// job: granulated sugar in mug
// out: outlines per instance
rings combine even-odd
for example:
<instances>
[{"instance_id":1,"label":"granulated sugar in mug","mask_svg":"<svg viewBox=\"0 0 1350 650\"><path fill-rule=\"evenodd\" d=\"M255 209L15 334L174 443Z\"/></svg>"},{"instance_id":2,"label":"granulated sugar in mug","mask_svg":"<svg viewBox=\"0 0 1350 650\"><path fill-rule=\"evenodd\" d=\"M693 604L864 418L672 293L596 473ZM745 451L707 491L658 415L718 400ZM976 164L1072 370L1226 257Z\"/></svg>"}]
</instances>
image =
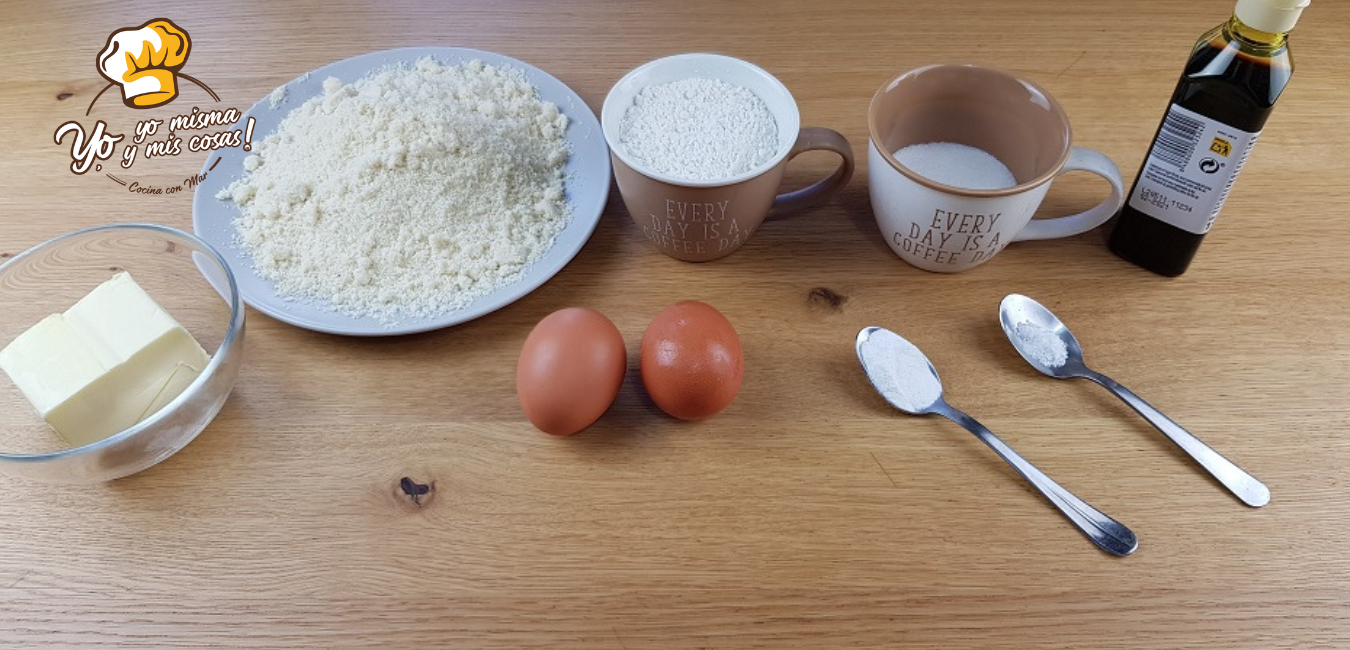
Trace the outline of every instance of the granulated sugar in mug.
<instances>
[{"instance_id":1,"label":"granulated sugar in mug","mask_svg":"<svg viewBox=\"0 0 1350 650\"><path fill-rule=\"evenodd\" d=\"M937 182L966 189L1005 189L1018 185L1013 174L998 158L979 148L950 142L931 142L906 146L894 153L896 160L918 174Z\"/></svg>"},{"instance_id":2,"label":"granulated sugar in mug","mask_svg":"<svg viewBox=\"0 0 1350 650\"><path fill-rule=\"evenodd\" d=\"M649 171L685 180L706 181L735 177L767 163L778 151L778 131L776 121L764 101L745 88L719 80L695 77L644 88L627 110L622 121L620 139L627 153Z\"/></svg>"}]
</instances>

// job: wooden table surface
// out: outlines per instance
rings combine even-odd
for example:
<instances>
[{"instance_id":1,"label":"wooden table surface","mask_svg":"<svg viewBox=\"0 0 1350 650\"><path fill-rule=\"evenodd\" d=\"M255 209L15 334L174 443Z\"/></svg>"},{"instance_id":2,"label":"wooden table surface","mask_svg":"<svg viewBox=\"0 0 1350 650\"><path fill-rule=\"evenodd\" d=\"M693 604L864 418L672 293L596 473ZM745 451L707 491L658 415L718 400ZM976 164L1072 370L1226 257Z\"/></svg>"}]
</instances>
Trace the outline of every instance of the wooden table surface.
<instances>
[{"instance_id":1,"label":"wooden table surface","mask_svg":"<svg viewBox=\"0 0 1350 650\"><path fill-rule=\"evenodd\" d=\"M868 205L866 105L878 85L904 70L934 61L970 61L1008 68L1045 86L1070 113L1077 143L1106 152L1133 179L1193 39L1231 14L1232 1L1099 3L1024 2L591 2L137 3L4 1L0 24L7 64L0 73L0 254L10 255L65 231L109 222L146 221L191 228L191 196L133 196L98 174L70 174L68 147L52 143L60 122L103 118L119 133L144 117L175 115L178 105L134 113L105 96L88 119L82 113L103 83L91 65L109 32L165 15L190 31L194 46L186 69L240 109L305 71L363 52L409 45L473 46L535 63L571 86L597 111L609 87L631 67L675 52L716 51L751 60L776 75L795 93L805 123L839 129L862 158L845 192L793 220L768 224L735 256L702 266L674 261L647 244L614 191L594 236L569 267L531 295L485 318L431 334L371 341L310 333L250 312L246 361L233 394L214 424L184 451L148 471L110 484L59 488L0 478L0 644L6 647L771 648L1350 648L1350 554L1345 553L1350 463L1350 152L1345 3L1316 0L1293 38L1298 70L1197 261L1180 279L1161 279L1113 257L1100 234L1014 245L989 264L960 275L935 275L907 266L885 247ZM1141 549L1124 560L1097 551L985 446L946 420L899 415L872 392L851 350L859 327L876 324L900 330L940 367L950 400L983 421L1051 476L1138 532ZM525 421L514 395L514 366L525 335L544 314L576 304L609 314L629 344L630 372L614 407L592 428L568 440L542 435ZM1054 382L1035 373L1013 352L996 323L997 302L1008 292L1031 294L1059 313L1085 343L1091 360L1266 482L1275 496L1265 509L1245 508L1114 397L1085 382ZM709 300L735 323L746 349L745 388L727 411L701 424L672 421L643 397L635 366L645 323L663 306L681 299ZM1078 173L1058 180L1042 211L1058 215L1089 208L1106 190L1100 180ZM141 175L175 181L199 169L201 154L144 163ZM834 157L811 153L793 163L788 182L801 185L831 169ZM399 489L404 476L435 488L416 504Z\"/></svg>"}]
</instances>

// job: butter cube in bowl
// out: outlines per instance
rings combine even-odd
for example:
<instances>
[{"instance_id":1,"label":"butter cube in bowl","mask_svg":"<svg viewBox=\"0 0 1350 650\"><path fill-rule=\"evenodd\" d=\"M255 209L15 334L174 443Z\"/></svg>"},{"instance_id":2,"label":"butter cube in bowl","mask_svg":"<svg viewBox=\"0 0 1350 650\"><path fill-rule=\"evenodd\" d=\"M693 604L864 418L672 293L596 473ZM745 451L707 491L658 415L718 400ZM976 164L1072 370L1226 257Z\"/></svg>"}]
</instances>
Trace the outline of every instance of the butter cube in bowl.
<instances>
[{"instance_id":1,"label":"butter cube in bowl","mask_svg":"<svg viewBox=\"0 0 1350 650\"><path fill-rule=\"evenodd\" d=\"M183 448L213 421L232 389L242 360L245 315L233 275L222 256L196 236L171 228L148 224L117 224L78 231L50 240L16 256L0 266L0 472L54 483L89 483L114 479L146 469Z\"/></svg>"}]
</instances>

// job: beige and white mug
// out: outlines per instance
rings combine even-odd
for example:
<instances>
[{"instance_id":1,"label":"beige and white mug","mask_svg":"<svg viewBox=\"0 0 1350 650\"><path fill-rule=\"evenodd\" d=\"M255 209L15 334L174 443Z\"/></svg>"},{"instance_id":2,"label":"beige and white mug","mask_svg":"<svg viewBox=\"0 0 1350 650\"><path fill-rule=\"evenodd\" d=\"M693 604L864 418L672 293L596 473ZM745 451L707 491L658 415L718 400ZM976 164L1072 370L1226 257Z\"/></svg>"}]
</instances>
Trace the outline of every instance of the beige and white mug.
<instances>
[{"instance_id":1,"label":"beige and white mug","mask_svg":"<svg viewBox=\"0 0 1350 650\"><path fill-rule=\"evenodd\" d=\"M855 166L851 147L845 137L830 129L800 126L800 117L794 97L780 81L761 68L742 60L716 54L690 53L658 59L635 68L616 83L604 101L601 118L603 132L610 148L615 178L626 208L647 239L663 252L680 260L695 262L715 260L733 253L751 237L770 214L785 215L823 200L849 183ZM696 77L715 79L747 89L763 100L775 119L778 133L777 151L769 161L734 177L704 181L681 179L647 169L626 152L620 138L623 116L643 88ZM809 150L828 150L840 155L841 163L830 176L812 185L788 193L778 194L788 161Z\"/></svg>"},{"instance_id":2,"label":"beige and white mug","mask_svg":"<svg viewBox=\"0 0 1350 650\"><path fill-rule=\"evenodd\" d=\"M1034 84L1001 71L973 65L938 64L911 70L882 85L869 106L869 189L874 216L888 244L902 259L917 267L934 272L957 272L985 263L1011 242L1065 237L1085 232L1104 224L1123 204L1123 181L1115 164L1102 153L1072 145L1072 133L1066 113L1050 95ZM976 147L998 158L1010 171L1016 184L1006 189L967 189L930 180L899 162L893 154L912 144L944 142ZM1083 213L1050 219L1031 219L1057 176L1077 169L1102 176L1110 186L1110 196Z\"/></svg>"}]
</instances>

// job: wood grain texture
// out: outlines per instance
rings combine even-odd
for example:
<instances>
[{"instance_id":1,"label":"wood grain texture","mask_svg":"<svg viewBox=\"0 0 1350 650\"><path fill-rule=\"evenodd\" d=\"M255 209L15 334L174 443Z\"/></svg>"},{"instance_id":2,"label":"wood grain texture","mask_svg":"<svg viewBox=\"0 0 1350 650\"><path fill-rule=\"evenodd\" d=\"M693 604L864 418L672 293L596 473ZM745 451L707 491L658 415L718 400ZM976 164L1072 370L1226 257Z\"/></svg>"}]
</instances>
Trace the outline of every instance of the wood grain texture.
<instances>
[{"instance_id":1,"label":"wood grain texture","mask_svg":"<svg viewBox=\"0 0 1350 650\"><path fill-rule=\"evenodd\" d=\"M1159 279L1111 256L1098 232L1062 241L1020 243L965 275L937 276L906 266L884 246L868 206L865 161L844 193L795 219L767 224L738 254L704 266L677 262L648 246L614 193L595 235L573 263L536 293L494 314L449 330L391 340L355 340L304 332L250 312L246 363L235 392L214 425L184 451L147 472L105 485L60 489L0 478L0 646L20 648L136 647L773 648L1330 648L1350 646L1350 556L1343 548L1350 466L1350 184L1345 3L1318 0L1306 13L1293 42L1298 70L1194 267L1180 279ZM635 65L671 53L714 50L751 60L779 76L798 98L804 124L836 128L865 152L867 103L877 86L901 71L933 61L970 61L1008 68L1045 86L1070 113L1078 143L1107 153L1133 178L1193 39L1231 12L1231 0L1192 2L651 2L69 2L0 4L0 37L8 61L0 76L0 255L86 225L144 220L191 228L191 198L130 196L105 178L69 174L67 149L51 143L57 124L78 118L103 83L90 62L110 31L167 15L193 35L189 72L241 109L302 72L365 51L410 45L455 45L492 50L542 66L599 108L610 85ZM520 346L535 321L565 305L590 305L614 318L634 360L644 325L662 307L681 298L709 300L741 331L748 366L743 392L726 412L700 425L674 422L652 407L630 372L615 406L595 427L572 439L553 439L530 428L515 403L513 371ZM977 440L945 421L900 416L872 393L850 349L857 329L877 323L918 343L940 369L952 403L972 413L1060 482L1140 534L1141 551L1123 560L1099 553ZM1019 359L996 326L998 300L1016 290L1056 310L1083 340L1089 359L1265 481L1275 496L1267 509L1245 509L1114 397L1086 383L1043 379ZM1089 208L1105 190L1100 181L1078 173L1058 180L1042 211L1057 215ZM173 183L197 170L201 156L138 163L141 175ZM104 98L92 113L124 131L138 118L175 114L179 103L137 115ZM791 165L788 183L802 185L830 170L834 157L811 153ZM404 476L433 487L414 504L399 487Z\"/></svg>"}]
</instances>

